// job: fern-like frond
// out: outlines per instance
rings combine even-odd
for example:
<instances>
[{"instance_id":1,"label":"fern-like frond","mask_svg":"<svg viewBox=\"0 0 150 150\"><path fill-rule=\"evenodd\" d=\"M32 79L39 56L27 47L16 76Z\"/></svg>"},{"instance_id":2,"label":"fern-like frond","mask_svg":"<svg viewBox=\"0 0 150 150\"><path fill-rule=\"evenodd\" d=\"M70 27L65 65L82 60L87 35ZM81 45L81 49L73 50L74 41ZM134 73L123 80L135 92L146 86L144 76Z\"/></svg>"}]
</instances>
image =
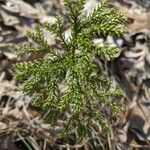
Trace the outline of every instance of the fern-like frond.
<instances>
[{"instance_id":1,"label":"fern-like frond","mask_svg":"<svg viewBox=\"0 0 150 150\"><path fill-rule=\"evenodd\" d=\"M77 133L80 137L89 136L92 127L95 122L104 129L108 129L107 119L104 116L97 108L97 104L102 104L109 108L115 113L119 111L119 107L111 101L111 97L118 95L119 91L110 91L110 82L107 78L103 68L99 66L95 63L95 57L100 57L100 59L107 61L113 59L118 53L117 49L108 45L100 46L93 42L93 38L98 34L105 37L108 36L119 37L126 31L123 26L125 19L124 14L119 14L115 8L110 8L107 0L102 0L98 7L86 17L82 19L81 15L84 8L85 0L78 0L74 2L71 0L64 0L64 4L70 16L71 32L70 40L65 39L64 33L65 27L63 19L59 16L56 18L56 22L51 26L48 22L36 26L35 32L28 32L27 36L32 39L33 43L32 46L28 45L22 45L20 51L21 55L30 53L34 55L34 53L41 52L45 54L49 54L49 58L48 58L15 64L15 68L16 74L15 78L23 81L22 87L23 91L32 97L32 104L41 108L42 112L41 113L45 120L47 122L51 125L58 121L58 120L64 112L69 112L68 121L64 129L63 133L69 133L71 130L73 125L76 124ZM62 56L57 49L48 44L44 37L43 30L46 30L55 35L57 39L59 39L61 47L65 52ZM63 85L63 90L59 87Z\"/></svg>"}]
</instances>

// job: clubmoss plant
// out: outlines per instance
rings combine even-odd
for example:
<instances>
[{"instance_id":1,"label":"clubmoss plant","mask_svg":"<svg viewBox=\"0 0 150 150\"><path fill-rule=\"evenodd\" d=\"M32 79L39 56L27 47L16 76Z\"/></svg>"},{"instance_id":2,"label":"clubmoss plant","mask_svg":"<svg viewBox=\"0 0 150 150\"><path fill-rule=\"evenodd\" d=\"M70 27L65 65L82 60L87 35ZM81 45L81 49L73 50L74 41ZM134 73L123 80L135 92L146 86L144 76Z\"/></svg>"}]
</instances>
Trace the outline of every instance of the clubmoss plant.
<instances>
[{"instance_id":1,"label":"clubmoss plant","mask_svg":"<svg viewBox=\"0 0 150 150\"><path fill-rule=\"evenodd\" d=\"M82 19L81 15L83 11L86 0L77 0L76 2L72 2L72 0L64 0L65 9L69 12L71 31L70 39L66 39L64 33L65 29L65 25L62 17L57 16L55 24L51 25L47 22L36 26L35 32L28 32L27 36L35 42L31 45L27 44L23 44L19 52L20 55L27 54L32 54L40 52L40 53L49 54L49 58L45 58L27 62L23 62L15 64L15 79L23 81L22 89L24 93L30 95L32 97L32 104L42 109L40 114L45 116L45 121L54 126L58 119L61 119L62 114L65 112L69 113L67 120L66 118L67 123L64 127L64 131L70 132L73 127L76 127L78 136L82 137L89 136L91 132L91 128L95 122L103 129L108 129L108 124L102 112L97 107L97 103L103 104L114 112L118 112L119 108L115 103L111 101L111 98L117 95L119 91L114 91L110 90L110 83L103 69L97 66L94 61L95 56L98 55L101 59L106 61L114 58L118 52L116 48L108 45L100 46L94 43L93 40L95 36L100 35L106 37L106 36L121 37L126 31L124 26L125 18L123 14L118 13L116 9L111 6L110 8L107 0L101 0L100 4L86 17ZM43 35L43 30L46 30L55 35L59 42L59 49L55 48L48 44ZM60 90L60 85L64 85L64 90Z\"/></svg>"}]
</instances>

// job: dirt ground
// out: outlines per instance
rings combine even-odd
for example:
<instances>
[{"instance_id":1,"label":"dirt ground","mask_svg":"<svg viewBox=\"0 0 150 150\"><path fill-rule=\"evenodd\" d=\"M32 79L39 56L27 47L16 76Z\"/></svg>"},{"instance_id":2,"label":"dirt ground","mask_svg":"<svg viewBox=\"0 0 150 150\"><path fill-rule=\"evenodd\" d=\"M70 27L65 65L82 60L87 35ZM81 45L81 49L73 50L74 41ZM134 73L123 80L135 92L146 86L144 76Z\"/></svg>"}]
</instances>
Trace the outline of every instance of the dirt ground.
<instances>
[{"instance_id":1,"label":"dirt ground","mask_svg":"<svg viewBox=\"0 0 150 150\"><path fill-rule=\"evenodd\" d=\"M112 131L106 135L101 135L101 133L97 133L97 136L81 141L73 137L68 141L57 139L57 131L49 132L48 127L38 116L39 109L30 105L30 99L32 99L21 92L21 84L13 79L14 73L12 66L16 62L33 60L39 57L41 57L40 54L34 55L29 55L21 57L16 56L19 48L18 44L25 42L30 42L30 39L26 35L26 31L34 31L35 24L47 21L50 23L55 23L55 16L59 14L63 16L66 20L67 25L67 13L64 9L62 0L0 0L0 150L58 150L56 149L65 150L71 149L75 150L79 149L92 150L108 150L106 149L115 150L134 150L138 149L143 150L150 150L150 110L149 106L150 102L150 69L149 71L150 63L150 0L111 0L111 4L118 8L118 11L125 11L127 15L128 19L127 25L128 29L128 33L121 39L113 40L108 37L108 43L115 44L120 50L120 55L114 61L110 62L109 71L111 76L124 91L124 97L118 100L124 107L124 111L120 113L119 119L111 119L113 120L117 120L112 127ZM87 0L86 12L90 11L100 0ZM57 45L57 41L51 36L45 32L45 37L49 40L51 45ZM61 126L61 123L58 127L58 130ZM66 35L70 33L66 31Z\"/></svg>"}]
</instances>

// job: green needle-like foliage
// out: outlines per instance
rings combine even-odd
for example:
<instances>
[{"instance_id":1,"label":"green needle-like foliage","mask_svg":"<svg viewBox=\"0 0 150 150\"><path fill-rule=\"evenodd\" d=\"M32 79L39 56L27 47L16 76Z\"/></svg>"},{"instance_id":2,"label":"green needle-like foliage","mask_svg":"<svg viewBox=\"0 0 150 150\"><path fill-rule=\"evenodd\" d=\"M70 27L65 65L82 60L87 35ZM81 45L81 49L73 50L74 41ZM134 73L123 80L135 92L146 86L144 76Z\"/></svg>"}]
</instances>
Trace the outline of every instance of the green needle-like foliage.
<instances>
[{"instance_id":1,"label":"green needle-like foliage","mask_svg":"<svg viewBox=\"0 0 150 150\"><path fill-rule=\"evenodd\" d=\"M111 101L112 97L116 96L119 92L110 90L110 81L108 81L103 69L104 68L98 68L94 60L95 56L99 56L103 60L111 60L119 53L115 47L109 47L109 45L101 46L98 45L93 42L93 38L97 35L119 37L121 36L127 31L123 25L125 21L125 16L117 12L116 8L110 8L107 0L102 0L98 7L85 18L81 17L81 16L86 0L77 0L76 2L72 2L72 0L64 0L64 5L70 16L71 32L71 36L66 40L64 35L65 27L62 17L58 16L55 24L51 25L47 22L36 26L35 32L28 32L28 36L36 43L31 46L23 44L20 51L20 55L41 52L49 55L49 59L43 59L20 63L15 64L16 79L24 81L22 88L25 93L33 97L32 101L33 105L40 107L42 111L41 114L45 116L45 121L52 125L54 125L64 112L68 112L67 124L64 128L67 132L71 130L73 126L76 126L77 132L80 137L89 136L94 122L96 122L103 129L108 129L108 125L106 119L97 107L97 103L103 104L114 112L118 112L119 108L115 103ZM56 36L60 43L63 53L62 53L60 49L55 48L48 44L43 35L43 29L48 31ZM60 85L64 86L63 90L60 89Z\"/></svg>"}]
</instances>

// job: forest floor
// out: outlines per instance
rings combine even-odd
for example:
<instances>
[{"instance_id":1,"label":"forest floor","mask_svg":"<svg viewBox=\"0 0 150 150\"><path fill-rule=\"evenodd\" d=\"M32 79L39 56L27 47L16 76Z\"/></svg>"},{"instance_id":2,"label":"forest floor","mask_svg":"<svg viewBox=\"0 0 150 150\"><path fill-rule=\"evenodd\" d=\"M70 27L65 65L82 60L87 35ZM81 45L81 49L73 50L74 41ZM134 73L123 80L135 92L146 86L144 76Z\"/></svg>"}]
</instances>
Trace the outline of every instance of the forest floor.
<instances>
[{"instance_id":1,"label":"forest floor","mask_svg":"<svg viewBox=\"0 0 150 150\"><path fill-rule=\"evenodd\" d=\"M50 133L47 129L47 125L43 124L41 120L37 118L38 108L35 108L29 104L30 98L22 94L20 87L20 83L18 83L13 79L14 73L12 66L16 62L33 60L40 57L40 54L24 56L25 57L18 57L17 52L19 47L18 44L25 42L30 42L26 35L26 31L34 31L35 24L47 21L50 23L55 23L55 16L59 14L67 18L67 14L64 9L62 0L0 0L0 150L45 150L70 149L101 150L108 150L106 149L115 150L137 149L150 150L150 110L149 106L150 102L150 70L149 72L150 58L150 0L112 0L111 3L118 8L118 11L126 11L128 19L128 33L121 39L114 41L108 37L108 43L114 44L120 48L121 53L117 60L122 61L122 64L117 64L114 60L109 69L115 79L117 78L117 72L121 72L125 81L119 83L126 95L119 100L119 103L123 104L124 110L120 115L116 122L112 127L112 131L106 135L102 135L98 132L98 136L82 141L75 140L75 137L68 142L57 139L56 140L55 133ZM87 0L86 11L90 11L93 7L97 5L98 0ZM52 37L45 33L45 37L50 41L50 44L57 44L57 41ZM115 64L119 67L115 71ZM129 65L131 61L133 65ZM67 29L66 33L69 33Z\"/></svg>"}]
</instances>

